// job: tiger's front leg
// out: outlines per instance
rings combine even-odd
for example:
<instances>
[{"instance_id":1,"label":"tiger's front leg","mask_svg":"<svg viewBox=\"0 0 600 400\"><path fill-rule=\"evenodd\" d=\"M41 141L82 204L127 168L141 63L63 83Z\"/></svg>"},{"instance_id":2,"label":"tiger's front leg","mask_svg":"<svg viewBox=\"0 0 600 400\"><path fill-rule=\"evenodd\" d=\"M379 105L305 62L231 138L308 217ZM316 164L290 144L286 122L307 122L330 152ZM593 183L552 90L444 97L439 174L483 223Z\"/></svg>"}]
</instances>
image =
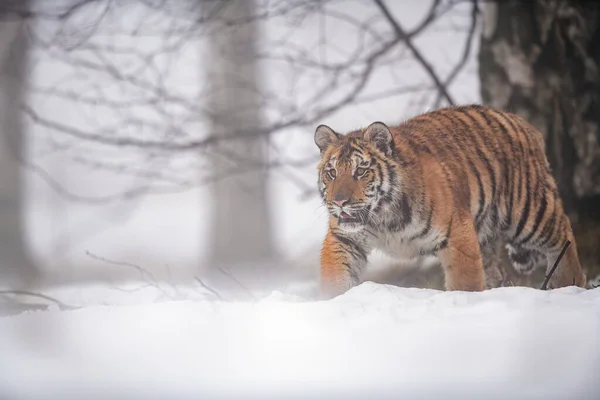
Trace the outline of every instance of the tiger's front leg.
<instances>
[{"instance_id":1,"label":"tiger's front leg","mask_svg":"<svg viewBox=\"0 0 600 400\"><path fill-rule=\"evenodd\" d=\"M478 240L474 225L472 220L468 214L464 213L455 216L452 220L450 234L447 240L445 248L440 251L440 260L444 269L446 290L453 291L481 291L485 289L485 277L482 257Z\"/></svg>"},{"instance_id":2,"label":"tiger's front leg","mask_svg":"<svg viewBox=\"0 0 600 400\"><path fill-rule=\"evenodd\" d=\"M331 298L341 294L360 283L360 276L366 265L367 259L367 250L365 244L356 238L339 233L329 229L323 244L321 255L321 263L320 286L322 297Z\"/></svg>"}]
</instances>

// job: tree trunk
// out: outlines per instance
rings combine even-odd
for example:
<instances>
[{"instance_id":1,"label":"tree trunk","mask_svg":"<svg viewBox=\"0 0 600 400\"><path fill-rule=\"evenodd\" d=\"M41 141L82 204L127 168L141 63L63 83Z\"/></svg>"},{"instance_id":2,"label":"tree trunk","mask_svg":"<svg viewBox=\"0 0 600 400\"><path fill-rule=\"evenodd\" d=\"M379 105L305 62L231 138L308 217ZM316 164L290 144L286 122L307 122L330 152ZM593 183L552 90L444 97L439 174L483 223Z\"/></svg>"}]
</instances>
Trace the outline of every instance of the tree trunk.
<instances>
[{"instance_id":1,"label":"tree trunk","mask_svg":"<svg viewBox=\"0 0 600 400\"><path fill-rule=\"evenodd\" d=\"M20 20L2 20L0 24L0 184L0 283L7 284L22 283L36 278L38 272L31 258L25 242L25 232L24 215L25 197L20 160L24 152L25 136L20 105L23 101L28 69L28 41L24 22Z\"/></svg>"},{"instance_id":2,"label":"tree trunk","mask_svg":"<svg viewBox=\"0 0 600 400\"><path fill-rule=\"evenodd\" d=\"M485 103L519 114L536 126L545 136L547 155L567 211L572 222L583 267L587 269L589 279L597 275L600 262L600 76L600 7L597 2L578 0L509 0L485 3L479 62L482 98Z\"/></svg>"},{"instance_id":3,"label":"tree trunk","mask_svg":"<svg viewBox=\"0 0 600 400\"><path fill-rule=\"evenodd\" d=\"M212 186L214 209L211 236L211 262L218 267L244 269L251 273L272 261L275 253L272 237L268 204L267 170L264 166L267 156L267 141L253 134L261 127L260 84L255 52L259 35L258 23L222 23L210 38L207 78L210 87L207 107L212 114L210 132L214 135L229 135L244 131L244 138L218 143L211 151L211 160L217 180ZM255 5L251 0L232 0L222 4L218 21L242 21L253 13Z\"/></svg>"}]
</instances>

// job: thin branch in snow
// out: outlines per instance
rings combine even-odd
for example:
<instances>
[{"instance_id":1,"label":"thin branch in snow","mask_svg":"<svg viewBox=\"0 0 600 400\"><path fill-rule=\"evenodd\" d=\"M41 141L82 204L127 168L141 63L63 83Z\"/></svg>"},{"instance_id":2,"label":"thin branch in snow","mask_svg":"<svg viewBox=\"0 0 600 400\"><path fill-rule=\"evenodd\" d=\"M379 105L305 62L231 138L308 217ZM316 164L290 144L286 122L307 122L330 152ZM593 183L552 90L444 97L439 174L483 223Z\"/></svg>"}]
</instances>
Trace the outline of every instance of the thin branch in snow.
<instances>
[{"instance_id":1,"label":"thin branch in snow","mask_svg":"<svg viewBox=\"0 0 600 400\"><path fill-rule=\"evenodd\" d=\"M217 298L220 300L224 300L223 296L217 291L205 283L202 279L197 276L194 277L194 278L200 285L203 288L212 294Z\"/></svg>"},{"instance_id":2,"label":"thin branch in snow","mask_svg":"<svg viewBox=\"0 0 600 400\"><path fill-rule=\"evenodd\" d=\"M547 290L547 286L549 282L550 279L554 273L557 268L559 263L567 249L571 243L571 241L567 240L567 241L563 247L556 260L552 268L549 272L544 281L541 287L541 290Z\"/></svg>"},{"instance_id":3,"label":"thin branch in snow","mask_svg":"<svg viewBox=\"0 0 600 400\"><path fill-rule=\"evenodd\" d=\"M153 282L156 282L156 280L152 274L138 265L132 263L110 260L104 257L99 256L94 254L89 251L86 251L86 255L98 261L104 262L115 266L119 266L132 268L138 271L144 278Z\"/></svg>"},{"instance_id":4,"label":"thin branch in snow","mask_svg":"<svg viewBox=\"0 0 600 400\"><path fill-rule=\"evenodd\" d=\"M107 258L96 255L86 250L86 255L98 261L104 262L111 265L132 268L139 272L143 279L144 279L154 287L160 290L165 297L172 298L167 293L161 286L157 280L150 272L143 268L138 265L132 263L116 261L107 259Z\"/></svg>"},{"instance_id":5,"label":"thin branch in snow","mask_svg":"<svg viewBox=\"0 0 600 400\"><path fill-rule=\"evenodd\" d=\"M23 290L0 290L0 295L28 296L34 297L46 300L51 302L57 305L60 310L74 310L82 307L72 306L64 303L59 300L47 295L41 293L37 293Z\"/></svg>"},{"instance_id":6,"label":"thin branch in snow","mask_svg":"<svg viewBox=\"0 0 600 400\"><path fill-rule=\"evenodd\" d=\"M218 270L227 276L231 279L241 288L254 300L256 300L256 298L250 289L248 288L239 281L233 274L226 270L218 266Z\"/></svg>"}]
</instances>

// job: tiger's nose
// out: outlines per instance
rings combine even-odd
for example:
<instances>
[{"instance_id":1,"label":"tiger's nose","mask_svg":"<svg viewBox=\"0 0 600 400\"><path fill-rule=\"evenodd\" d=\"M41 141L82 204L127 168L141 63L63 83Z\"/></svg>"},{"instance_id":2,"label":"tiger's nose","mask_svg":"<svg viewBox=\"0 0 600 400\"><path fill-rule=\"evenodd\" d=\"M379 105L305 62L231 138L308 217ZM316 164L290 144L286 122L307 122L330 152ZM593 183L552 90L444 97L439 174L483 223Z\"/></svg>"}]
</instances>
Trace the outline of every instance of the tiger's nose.
<instances>
[{"instance_id":1,"label":"tiger's nose","mask_svg":"<svg viewBox=\"0 0 600 400\"><path fill-rule=\"evenodd\" d=\"M333 200L334 204L335 204L341 207L348 203L350 199L350 198L346 196L342 196L336 195Z\"/></svg>"}]
</instances>

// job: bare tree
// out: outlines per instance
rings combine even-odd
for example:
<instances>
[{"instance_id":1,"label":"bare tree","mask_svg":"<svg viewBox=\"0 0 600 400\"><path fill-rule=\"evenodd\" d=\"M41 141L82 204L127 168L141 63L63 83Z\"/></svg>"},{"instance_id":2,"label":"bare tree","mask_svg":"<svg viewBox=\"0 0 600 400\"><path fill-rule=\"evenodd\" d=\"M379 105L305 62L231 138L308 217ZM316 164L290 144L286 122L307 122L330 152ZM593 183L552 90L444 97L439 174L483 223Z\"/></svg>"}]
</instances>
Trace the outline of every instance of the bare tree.
<instances>
[{"instance_id":1,"label":"bare tree","mask_svg":"<svg viewBox=\"0 0 600 400\"><path fill-rule=\"evenodd\" d=\"M235 132L245 132L247 136L235 141L217 142L210 154L215 175L223 177L211 184L213 204L213 217L210 238L211 264L227 268L245 266L251 268L270 264L275 258L275 250L272 238L267 181L268 137L255 134L264 126L260 101L261 85L256 56L260 30L257 22L225 25L209 40L205 68L209 87L207 107L211 110L209 132L217 137ZM256 12L254 0L234 0L223 3L216 3L211 6L219 9L212 14L224 21L237 21L251 18ZM247 168L248 172L234 173L241 168Z\"/></svg>"},{"instance_id":2,"label":"bare tree","mask_svg":"<svg viewBox=\"0 0 600 400\"><path fill-rule=\"evenodd\" d=\"M562 197L572 222L581 260L591 279L600 272L600 142L600 5L596 2L573 0L536 0L527 2L512 0L486 2L479 58L482 97L485 102L497 107L513 111L523 116L541 130L545 136L548 157Z\"/></svg>"},{"instance_id":3,"label":"bare tree","mask_svg":"<svg viewBox=\"0 0 600 400\"><path fill-rule=\"evenodd\" d=\"M20 160L24 158L25 136L20 105L25 97L25 82L28 78L28 41L26 25L22 19L0 21L0 181L0 279L13 283L35 278L38 272L27 247L25 233L24 210L26 199Z\"/></svg>"}]
</instances>

